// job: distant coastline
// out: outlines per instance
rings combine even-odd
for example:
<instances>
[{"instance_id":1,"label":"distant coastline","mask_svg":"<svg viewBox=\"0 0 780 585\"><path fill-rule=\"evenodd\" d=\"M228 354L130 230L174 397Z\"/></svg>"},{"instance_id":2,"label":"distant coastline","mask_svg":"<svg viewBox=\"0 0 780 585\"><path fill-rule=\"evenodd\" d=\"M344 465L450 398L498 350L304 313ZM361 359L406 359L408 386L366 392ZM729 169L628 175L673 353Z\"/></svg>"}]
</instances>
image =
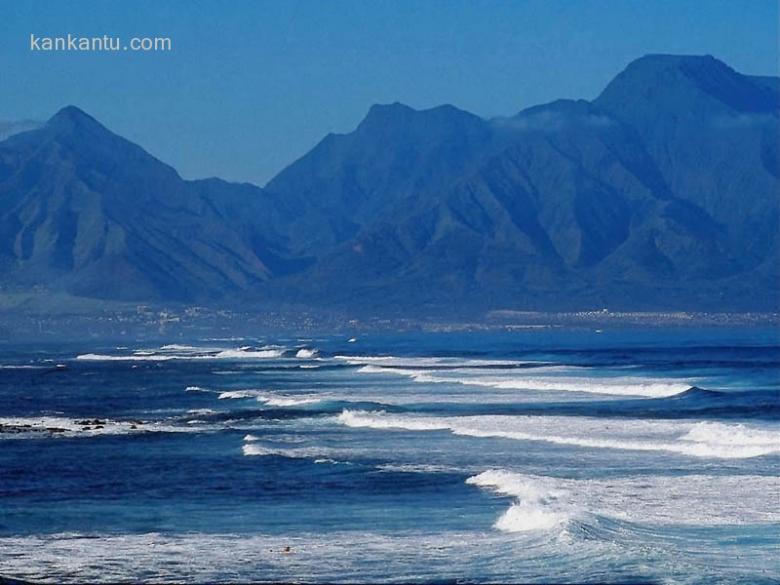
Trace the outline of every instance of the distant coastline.
<instances>
[{"instance_id":1,"label":"distant coastline","mask_svg":"<svg viewBox=\"0 0 780 585\"><path fill-rule=\"evenodd\" d=\"M381 315L357 315L342 311L314 311L305 307L267 308L248 309L169 305L139 305L130 307L49 313L30 311L0 311L0 344L16 341L66 341L86 336L95 339L190 339L214 336L252 336L261 331L265 333L331 333L478 332L566 330L589 330L637 328L748 328L777 327L780 323L780 313L744 312L632 311L589 310L562 312L527 311L506 309L460 318L454 315L449 319L440 315L417 318Z\"/></svg>"}]
</instances>

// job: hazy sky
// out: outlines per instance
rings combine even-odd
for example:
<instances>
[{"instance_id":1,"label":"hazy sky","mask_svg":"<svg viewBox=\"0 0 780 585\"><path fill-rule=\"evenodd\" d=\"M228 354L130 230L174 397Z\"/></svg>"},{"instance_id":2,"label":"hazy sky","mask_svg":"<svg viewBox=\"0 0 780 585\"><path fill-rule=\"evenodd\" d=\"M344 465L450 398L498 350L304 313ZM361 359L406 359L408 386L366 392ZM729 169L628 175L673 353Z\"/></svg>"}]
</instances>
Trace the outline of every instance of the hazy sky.
<instances>
[{"instance_id":1,"label":"hazy sky","mask_svg":"<svg viewBox=\"0 0 780 585\"><path fill-rule=\"evenodd\" d=\"M74 104L89 112L114 131L138 143L189 178L212 176L262 183L317 143L327 133L353 130L372 104L400 101L418 109L448 103L483 116L508 115L529 106L561 97L592 98L631 60L646 53L713 54L741 72L778 75L778 0L548 0L473 2L416 0L316 1L24 1L0 1L0 120L46 119L64 105ZM173 39L170 53L47 53L29 51L30 34L44 36L109 34L127 41L134 36L165 36Z\"/></svg>"}]
</instances>

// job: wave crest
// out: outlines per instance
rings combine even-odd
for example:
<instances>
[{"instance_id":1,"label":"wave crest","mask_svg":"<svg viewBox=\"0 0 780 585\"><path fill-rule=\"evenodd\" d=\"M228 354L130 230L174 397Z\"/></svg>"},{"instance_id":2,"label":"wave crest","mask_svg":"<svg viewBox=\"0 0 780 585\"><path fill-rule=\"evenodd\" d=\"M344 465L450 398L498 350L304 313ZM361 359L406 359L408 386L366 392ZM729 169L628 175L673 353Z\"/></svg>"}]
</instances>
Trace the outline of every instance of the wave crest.
<instances>
[{"instance_id":1,"label":"wave crest","mask_svg":"<svg viewBox=\"0 0 780 585\"><path fill-rule=\"evenodd\" d=\"M418 416L390 415L383 411L372 412L345 410L337 418L338 422L347 426L389 430L395 429L417 431L448 430L456 435L484 438L499 438L524 441L545 442L559 445L600 449L615 449L651 452L664 451L688 456L729 459L751 458L780 452L780 431L752 428L739 424L704 423L658 422L579 418L575 420L570 417L546 417L522 415L471 416L442 418Z\"/></svg>"}]
</instances>

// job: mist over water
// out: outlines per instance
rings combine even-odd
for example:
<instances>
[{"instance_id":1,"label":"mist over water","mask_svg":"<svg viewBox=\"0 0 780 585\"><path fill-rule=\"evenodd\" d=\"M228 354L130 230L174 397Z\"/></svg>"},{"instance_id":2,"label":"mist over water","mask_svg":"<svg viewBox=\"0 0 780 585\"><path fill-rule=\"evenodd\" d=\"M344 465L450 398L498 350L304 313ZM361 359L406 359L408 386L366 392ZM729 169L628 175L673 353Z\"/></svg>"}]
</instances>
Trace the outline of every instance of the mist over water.
<instances>
[{"instance_id":1,"label":"mist over water","mask_svg":"<svg viewBox=\"0 0 780 585\"><path fill-rule=\"evenodd\" d=\"M48 582L117 581L381 581L767 583L780 581L777 553L780 542L780 352L774 331L717 329L700 331L682 329L500 333L331 336L230 341L186 340L168 344L5 346L0 363L0 567L5 575Z\"/></svg>"}]
</instances>

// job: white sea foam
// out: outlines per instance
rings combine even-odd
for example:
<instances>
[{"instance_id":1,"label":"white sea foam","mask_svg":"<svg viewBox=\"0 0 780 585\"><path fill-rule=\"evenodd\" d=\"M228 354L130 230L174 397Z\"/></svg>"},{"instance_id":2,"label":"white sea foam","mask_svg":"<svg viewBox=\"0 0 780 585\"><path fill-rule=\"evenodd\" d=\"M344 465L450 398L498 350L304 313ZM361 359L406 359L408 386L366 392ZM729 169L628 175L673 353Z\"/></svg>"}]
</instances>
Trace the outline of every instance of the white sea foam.
<instances>
[{"instance_id":1,"label":"white sea foam","mask_svg":"<svg viewBox=\"0 0 780 585\"><path fill-rule=\"evenodd\" d=\"M4 431L0 433L0 438L10 439L17 438L30 438L43 436L60 437L87 437L103 435L115 435L150 432L187 432L187 427L178 426L160 422L148 422L117 420L102 418L72 418L52 416L40 417L0 417L0 427L5 427Z\"/></svg>"},{"instance_id":2,"label":"white sea foam","mask_svg":"<svg viewBox=\"0 0 780 585\"><path fill-rule=\"evenodd\" d=\"M267 442L288 444L293 443L302 443L307 441L307 439L297 435L280 435L276 434L265 437L260 437L250 433L243 437L243 442L252 442L263 441Z\"/></svg>"},{"instance_id":3,"label":"white sea foam","mask_svg":"<svg viewBox=\"0 0 780 585\"><path fill-rule=\"evenodd\" d=\"M263 391L257 390L246 389L244 390L240 390L226 391L222 392L218 395L218 399L222 400L229 399L242 399L257 398L263 395Z\"/></svg>"},{"instance_id":4,"label":"white sea foam","mask_svg":"<svg viewBox=\"0 0 780 585\"><path fill-rule=\"evenodd\" d=\"M268 582L445 582L478 581L496 583L548 581L561 583L618 581L623 582L690 582L693 573L697 582L769 583L778 581L777 563L772 544L737 545L732 542L703 546L701 540L678 539L673 532L661 545L630 542L605 542L598 539L572 539L550 538L548 533L528 532L508 536L500 531L486 532L467 529L433 530L427 527L405 531L334 530L262 533L242 534L215 533L219 526L208 532L122 534L64 533L10 536L0 537L4 574L35 582L64 583L106 582L256 582L260 573Z\"/></svg>"},{"instance_id":5,"label":"white sea foam","mask_svg":"<svg viewBox=\"0 0 780 585\"><path fill-rule=\"evenodd\" d=\"M571 519L572 511L567 512L557 503L562 494L550 480L510 473L500 470L490 470L467 479L465 483L492 489L500 494L516 497L517 501L495 522L494 527L505 532L521 532L537 530L549 530L558 526Z\"/></svg>"},{"instance_id":6,"label":"white sea foam","mask_svg":"<svg viewBox=\"0 0 780 585\"><path fill-rule=\"evenodd\" d=\"M88 361L159 361L182 360L233 360L272 359L283 357L285 352L284 348L280 348L268 346L260 349L245 348L216 350L206 350L202 348L193 348L193 351L176 350L180 353L173 353L167 350L163 351L154 351L138 350L132 354L122 355L113 355L89 353L76 356L75 360Z\"/></svg>"},{"instance_id":7,"label":"white sea foam","mask_svg":"<svg viewBox=\"0 0 780 585\"><path fill-rule=\"evenodd\" d=\"M358 370L368 372L390 372L398 368L442 367L447 368L508 368L525 365L538 365L546 362L506 360L495 360L471 358L436 357L409 357L387 356L367 356L335 355L334 359L341 360L353 365L371 365L388 368L379 370Z\"/></svg>"},{"instance_id":8,"label":"white sea foam","mask_svg":"<svg viewBox=\"0 0 780 585\"><path fill-rule=\"evenodd\" d=\"M336 419L345 426L381 429L399 429L415 431L428 431L447 430L456 435L484 438L501 438L524 441L544 442L565 446L599 449L615 449L654 452L665 451L689 456L727 459L751 458L780 452L780 430L756 428L738 424L641 421L582 417L498 416L432 417L398 415L376 412L344 410Z\"/></svg>"},{"instance_id":9,"label":"white sea foam","mask_svg":"<svg viewBox=\"0 0 780 585\"><path fill-rule=\"evenodd\" d=\"M258 400L269 406L282 407L301 406L301 405L318 403L322 401L322 397L312 396L302 396L298 397L290 396L266 396L258 397Z\"/></svg>"},{"instance_id":10,"label":"white sea foam","mask_svg":"<svg viewBox=\"0 0 780 585\"><path fill-rule=\"evenodd\" d=\"M202 408L198 409L191 409L187 411L187 414L200 415L206 415L215 414L216 412L215 410L207 408Z\"/></svg>"},{"instance_id":11,"label":"white sea foam","mask_svg":"<svg viewBox=\"0 0 780 585\"><path fill-rule=\"evenodd\" d=\"M654 380L635 377L599 378L587 377L553 377L520 376L507 379L495 378L461 379L455 381L460 384L484 386L498 389L513 390L545 390L578 392L625 396L635 396L655 398L672 396L688 390L693 384L686 381ZM418 379L419 382L453 382L446 379Z\"/></svg>"},{"instance_id":12,"label":"white sea foam","mask_svg":"<svg viewBox=\"0 0 780 585\"><path fill-rule=\"evenodd\" d=\"M171 355L139 353L140 354L126 355L109 355L89 353L76 356L75 360L88 361L166 361L179 358L179 356ZM188 355L186 359L190 359Z\"/></svg>"},{"instance_id":13,"label":"white sea foam","mask_svg":"<svg viewBox=\"0 0 780 585\"><path fill-rule=\"evenodd\" d=\"M299 359L309 359L315 357L320 353L317 349L301 348L296 352L295 357Z\"/></svg>"},{"instance_id":14,"label":"white sea foam","mask_svg":"<svg viewBox=\"0 0 780 585\"><path fill-rule=\"evenodd\" d=\"M419 383L430 384L454 384L487 387L503 390L523 390L575 392L622 396L633 396L655 398L674 396L691 388L694 384L689 381L658 379L625 376L613 377L560 376L556 375L539 376L539 374L557 374L561 372L573 371L574 366L544 366L528 370L529 374L518 374L516 369L500 372L489 370L489 375L479 375L472 371L455 369L443 372L434 372L427 370L382 367L381 365L365 365L357 371L364 373L382 373L406 376Z\"/></svg>"},{"instance_id":15,"label":"white sea foam","mask_svg":"<svg viewBox=\"0 0 780 585\"><path fill-rule=\"evenodd\" d=\"M338 462L332 456L335 450L318 447L295 447L287 448L273 447L266 445L262 445L255 441L247 441L242 447L242 451L245 456L252 457L275 456L296 459L310 459L314 460L321 459L326 459L331 462Z\"/></svg>"},{"instance_id":16,"label":"white sea foam","mask_svg":"<svg viewBox=\"0 0 780 585\"><path fill-rule=\"evenodd\" d=\"M160 347L161 350L170 351L201 351L201 349L190 345L176 344L168 344Z\"/></svg>"},{"instance_id":17,"label":"white sea foam","mask_svg":"<svg viewBox=\"0 0 780 585\"><path fill-rule=\"evenodd\" d=\"M473 570L475 545L473 532L390 534L352 531L317 533L311 531L289 534L270 533L234 534L215 534L211 532L168 534L149 532L142 534L93 534L64 533L0 537L0 547L4 573L30 581L52 583L119 582L257 582L259 573L268 582L288 583L293 582L380 582L390 573L399 582L419 582L421 571L428 581L454 581ZM477 549L506 550L506 545L495 535L482 534ZM491 575L508 576L509 571L505 567L494 569Z\"/></svg>"},{"instance_id":18,"label":"white sea foam","mask_svg":"<svg viewBox=\"0 0 780 585\"><path fill-rule=\"evenodd\" d=\"M341 423L350 427L364 427L376 429L399 429L417 431L452 430L449 422L445 419L405 417L387 415L384 411L376 412L356 411L345 409L336 419Z\"/></svg>"},{"instance_id":19,"label":"white sea foam","mask_svg":"<svg viewBox=\"0 0 780 585\"><path fill-rule=\"evenodd\" d=\"M200 392L207 393L212 392L214 391L199 386L193 385L191 386L187 386L185 390L187 392Z\"/></svg>"},{"instance_id":20,"label":"white sea foam","mask_svg":"<svg viewBox=\"0 0 780 585\"><path fill-rule=\"evenodd\" d=\"M236 359L240 360L247 359L270 359L282 357L284 354L284 349L260 349L258 350L224 350L219 352L213 356L209 356L215 359Z\"/></svg>"},{"instance_id":21,"label":"white sea foam","mask_svg":"<svg viewBox=\"0 0 780 585\"><path fill-rule=\"evenodd\" d=\"M661 475L598 479L573 479L528 475L499 469L486 471L467 479L465 483L488 489L498 494L515 498L515 503L493 524L498 530L513 532L540 529L550 529L576 518L581 519L593 514L640 523L665 524L716 525L775 522L780 521L780 510L769 502L780 495L780 488L775 477L744 475Z\"/></svg>"},{"instance_id":22,"label":"white sea foam","mask_svg":"<svg viewBox=\"0 0 780 585\"><path fill-rule=\"evenodd\" d=\"M680 437L681 441L687 442L690 446L685 450L688 454L692 454L704 457L724 457L723 453L728 453L730 457L739 458L759 456L776 452L780 452L780 433L776 430L768 430L752 428L742 424L728 424L709 422L698 422L687 433Z\"/></svg>"},{"instance_id":23,"label":"white sea foam","mask_svg":"<svg viewBox=\"0 0 780 585\"><path fill-rule=\"evenodd\" d=\"M254 399L268 406L279 407L290 407L316 403L324 399L320 396L310 395L291 396L270 394L266 391L251 389L241 389L221 392L218 397L220 400L231 399Z\"/></svg>"},{"instance_id":24,"label":"white sea foam","mask_svg":"<svg viewBox=\"0 0 780 585\"><path fill-rule=\"evenodd\" d=\"M52 366L34 365L12 364L0 364L0 370L25 370L44 369L48 369Z\"/></svg>"},{"instance_id":25,"label":"white sea foam","mask_svg":"<svg viewBox=\"0 0 780 585\"><path fill-rule=\"evenodd\" d=\"M461 468L450 466L431 464L418 464L408 463L404 464L389 463L385 464L376 465L377 470L384 472L407 473L439 473L462 472Z\"/></svg>"},{"instance_id":26,"label":"white sea foam","mask_svg":"<svg viewBox=\"0 0 780 585\"><path fill-rule=\"evenodd\" d=\"M242 447L242 451L245 456L260 456L281 455L281 451L277 449L273 449L252 443L248 444L244 444Z\"/></svg>"},{"instance_id":27,"label":"white sea foam","mask_svg":"<svg viewBox=\"0 0 780 585\"><path fill-rule=\"evenodd\" d=\"M500 530L508 532L522 532L534 530L548 530L560 525L569 519L566 515L558 513L549 512L542 509L533 504L522 503L512 505L496 522L494 526Z\"/></svg>"}]
</instances>

